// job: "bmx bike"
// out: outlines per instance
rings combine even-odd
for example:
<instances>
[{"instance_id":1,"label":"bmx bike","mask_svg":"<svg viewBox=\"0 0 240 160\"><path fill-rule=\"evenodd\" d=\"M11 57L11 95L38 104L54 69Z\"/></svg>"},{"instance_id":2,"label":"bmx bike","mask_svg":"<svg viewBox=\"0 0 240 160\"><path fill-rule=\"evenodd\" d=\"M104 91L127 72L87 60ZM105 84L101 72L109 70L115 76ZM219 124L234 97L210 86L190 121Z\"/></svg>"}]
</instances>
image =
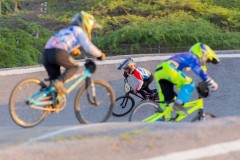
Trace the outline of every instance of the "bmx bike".
<instances>
[{"instance_id":1,"label":"bmx bike","mask_svg":"<svg viewBox=\"0 0 240 160\"><path fill-rule=\"evenodd\" d=\"M145 100L144 99L141 94L133 92L133 88L130 85L127 78L125 78L124 81L124 91L126 94L117 98L116 97L115 105L113 109L113 113L112 114L117 117L123 116L128 114L133 108L135 104L135 100L134 99L131 95L132 95L141 99L141 100ZM149 99L156 102L156 103L160 103L159 102L157 91L155 88L153 91L154 93L152 94L145 92L147 99Z\"/></svg>"},{"instance_id":2,"label":"bmx bike","mask_svg":"<svg viewBox=\"0 0 240 160\"><path fill-rule=\"evenodd\" d=\"M22 127L27 128L35 126L42 122L46 117L52 113L57 113L64 109L67 103L67 99L65 94L61 94L57 93L55 89L51 84L47 85L47 79L43 80L36 78L28 78L21 81L16 85L11 94L9 102L9 108L11 117L16 124ZM75 114L80 123L94 123L103 122L107 121L111 114L115 101L115 95L113 90L109 83L103 80L94 80L90 77L96 69L95 63L92 59L85 56L85 70L76 74L65 82L65 84L67 91L67 95L71 93L75 88L85 80L85 84L78 90L75 97L74 108Z\"/></svg>"},{"instance_id":3,"label":"bmx bike","mask_svg":"<svg viewBox=\"0 0 240 160\"><path fill-rule=\"evenodd\" d=\"M211 118L215 118L216 116L210 113L204 112L204 107L203 98L204 98L208 97L209 91L209 90L205 85L204 82L200 82L199 84L198 82L198 87L196 88L198 92L198 99L185 103L183 107L186 109L187 115L185 112L181 111L177 111L173 109L173 102L167 104L167 106L163 109L159 107L159 103L153 102L154 101L145 100L139 103L132 111L129 118L129 121L137 121L148 122L165 121L169 122L170 121L178 122L181 121L187 117L195 112L197 112L197 114L192 118L191 122L199 121L204 120ZM199 85L200 86L204 86L200 88L205 88L204 90L200 89Z\"/></svg>"}]
</instances>

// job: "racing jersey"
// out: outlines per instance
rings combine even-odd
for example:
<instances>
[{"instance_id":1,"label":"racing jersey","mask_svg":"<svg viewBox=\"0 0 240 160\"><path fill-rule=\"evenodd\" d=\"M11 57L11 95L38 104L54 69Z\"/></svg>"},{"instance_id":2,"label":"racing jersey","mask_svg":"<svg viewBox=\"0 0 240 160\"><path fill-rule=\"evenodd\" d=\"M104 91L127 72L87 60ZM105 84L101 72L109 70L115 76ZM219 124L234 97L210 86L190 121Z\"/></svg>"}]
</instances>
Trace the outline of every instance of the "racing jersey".
<instances>
[{"instance_id":1,"label":"racing jersey","mask_svg":"<svg viewBox=\"0 0 240 160\"><path fill-rule=\"evenodd\" d=\"M140 90L144 82L144 80L146 80L150 77L151 73L151 72L144 68L138 67L136 67L136 68L132 73L138 81L139 82L136 88L136 90Z\"/></svg>"},{"instance_id":2,"label":"racing jersey","mask_svg":"<svg viewBox=\"0 0 240 160\"><path fill-rule=\"evenodd\" d=\"M81 27L77 26L70 26L66 28L64 28L59 31L49 39L44 48L45 49L50 49L55 48L62 49L70 53L75 49L79 48L80 46L83 47L84 50L89 53L96 57L100 57L102 53L89 39L87 35Z\"/></svg>"},{"instance_id":3,"label":"racing jersey","mask_svg":"<svg viewBox=\"0 0 240 160\"><path fill-rule=\"evenodd\" d=\"M182 71L183 70L187 67L190 67L196 74L200 76L203 81L206 81L207 77L208 79L208 74L202 69L199 61L197 57L191 53L189 52L185 52L187 53L180 53L173 56L166 60L172 60L178 63L179 65L177 69Z\"/></svg>"}]
</instances>

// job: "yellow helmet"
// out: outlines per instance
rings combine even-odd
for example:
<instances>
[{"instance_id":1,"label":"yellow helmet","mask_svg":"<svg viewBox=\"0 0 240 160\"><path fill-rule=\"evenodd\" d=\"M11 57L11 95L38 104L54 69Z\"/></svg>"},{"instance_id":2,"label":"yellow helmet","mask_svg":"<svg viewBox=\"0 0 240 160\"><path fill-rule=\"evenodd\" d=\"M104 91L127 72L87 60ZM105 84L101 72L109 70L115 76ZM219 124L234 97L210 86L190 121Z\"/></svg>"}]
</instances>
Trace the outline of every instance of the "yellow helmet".
<instances>
[{"instance_id":1,"label":"yellow helmet","mask_svg":"<svg viewBox=\"0 0 240 160\"><path fill-rule=\"evenodd\" d=\"M75 14L73 18L72 17L72 21L71 24L74 25L81 26L83 29L87 34L90 40L91 40L91 33L92 29L102 28L102 26L96 22L96 21L93 15L90 14L86 12L82 11L79 13Z\"/></svg>"},{"instance_id":2,"label":"yellow helmet","mask_svg":"<svg viewBox=\"0 0 240 160\"><path fill-rule=\"evenodd\" d=\"M198 58L202 58L204 55L207 59L207 62L212 62L210 63L216 64L220 62L220 61L216 54L208 45L201 43L197 43L191 47L190 52L197 56Z\"/></svg>"}]
</instances>

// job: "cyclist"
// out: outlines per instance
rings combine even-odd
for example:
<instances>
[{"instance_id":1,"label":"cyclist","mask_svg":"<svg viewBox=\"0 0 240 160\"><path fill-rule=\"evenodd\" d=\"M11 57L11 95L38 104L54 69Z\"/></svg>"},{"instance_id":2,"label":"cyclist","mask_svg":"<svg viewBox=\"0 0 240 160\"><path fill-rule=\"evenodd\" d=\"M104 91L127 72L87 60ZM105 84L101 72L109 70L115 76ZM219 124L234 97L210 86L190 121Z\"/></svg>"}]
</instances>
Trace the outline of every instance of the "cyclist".
<instances>
[{"instance_id":1,"label":"cyclist","mask_svg":"<svg viewBox=\"0 0 240 160\"><path fill-rule=\"evenodd\" d=\"M52 84L56 89L57 92L61 92L65 94L68 93L64 85L64 82L75 74L79 70L79 66L77 62L70 54L71 53L75 55L81 54L80 53L79 47L83 47L84 50L89 53L96 57L100 60L105 58L105 54L100 51L91 41L91 33L93 29L98 28L103 28L96 21L93 15L90 14L83 11L79 12L81 13L77 13L72 17L71 25L67 27L62 29L52 36L47 42L44 48L42 55L43 64L48 74L49 78L52 82ZM66 69L62 75L60 69L61 66Z\"/></svg>"},{"instance_id":2,"label":"cyclist","mask_svg":"<svg viewBox=\"0 0 240 160\"><path fill-rule=\"evenodd\" d=\"M189 52L177 54L169 58L163 62L157 65L156 70L154 76L157 83L158 89L159 98L166 103L159 104L161 108L165 108L166 104L170 103L174 101L173 107L175 110L182 111L186 112L183 106L185 102L188 102L193 91L195 87L191 77L187 77L183 71L187 69L187 70L191 69L203 80L210 90L214 91L218 89L218 84L209 76L207 72L206 63L209 62L216 64L220 62L219 58L217 56L213 50L207 45L202 43L196 43L190 48ZM176 85L179 91L178 96L174 91L174 85Z\"/></svg>"},{"instance_id":3,"label":"cyclist","mask_svg":"<svg viewBox=\"0 0 240 160\"><path fill-rule=\"evenodd\" d=\"M153 76L151 72L144 68L136 66L136 64L132 58L127 58L129 59L126 59L120 64L118 68L119 70L124 69L124 74L122 75L126 78L130 76L130 75L134 75L138 82L138 86L137 84L136 89L133 90L134 93L140 93L144 99L147 99L146 93L144 92L150 93L152 97L154 93L151 89L150 91L149 86L150 84L153 80Z\"/></svg>"}]
</instances>

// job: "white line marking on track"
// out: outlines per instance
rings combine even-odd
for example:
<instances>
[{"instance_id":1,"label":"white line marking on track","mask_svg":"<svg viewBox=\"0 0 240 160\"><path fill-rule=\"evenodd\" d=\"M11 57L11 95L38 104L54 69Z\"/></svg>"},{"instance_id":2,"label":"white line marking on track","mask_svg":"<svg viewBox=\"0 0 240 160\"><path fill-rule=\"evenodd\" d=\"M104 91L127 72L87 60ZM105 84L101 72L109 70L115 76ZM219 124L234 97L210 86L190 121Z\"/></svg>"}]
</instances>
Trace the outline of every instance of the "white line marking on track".
<instances>
[{"instance_id":1,"label":"white line marking on track","mask_svg":"<svg viewBox=\"0 0 240 160\"><path fill-rule=\"evenodd\" d=\"M188 160L204 158L209 157L216 156L222 154L226 154L231 152L238 151L240 150L240 139L238 140L232 141L230 142L220 143L208 146L195 149L187 150L188 151L183 151L172 153L165 155L160 156L147 159L144 160L148 160L184 160Z\"/></svg>"},{"instance_id":2,"label":"white line marking on track","mask_svg":"<svg viewBox=\"0 0 240 160\"><path fill-rule=\"evenodd\" d=\"M0 76L14 75L21 74L32 73L36 72L45 71L45 68L43 67L35 67L31 68L23 68L19 69L5 70L1 71L0 69ZM156 60L164 60L170 57L172 54L168 55L153 55L150 57L151 56L137 57L132 58L137 62L149 61ZM121 63L124 59L116 59L118 60L114 60L96 61L97 66L98 65L102 65L113 64ZM218 57L221 58L240 58L240 54L219 54ZM84 65L84 62L79 62L79 65L82 66Z\"/></svg>"},{"instance_id":3,"label":"white line marking on track","mask_svg":"<svg viewBox=\"0 0 240 160\"><path fill-rule=\"evenodd\" d=\"M84 129L89 128L93 128L101 125L102 127L110 125L110 126L113 124L109 123L97 123L93 124L85 124L80 126L76 126L62 129L52 132L49 133L41 136L29 139L28 141L23 144L29 144L37 141L46 139L52 137L56 136L63 133L70 131Z\"/></svg>"}]
</instances>

